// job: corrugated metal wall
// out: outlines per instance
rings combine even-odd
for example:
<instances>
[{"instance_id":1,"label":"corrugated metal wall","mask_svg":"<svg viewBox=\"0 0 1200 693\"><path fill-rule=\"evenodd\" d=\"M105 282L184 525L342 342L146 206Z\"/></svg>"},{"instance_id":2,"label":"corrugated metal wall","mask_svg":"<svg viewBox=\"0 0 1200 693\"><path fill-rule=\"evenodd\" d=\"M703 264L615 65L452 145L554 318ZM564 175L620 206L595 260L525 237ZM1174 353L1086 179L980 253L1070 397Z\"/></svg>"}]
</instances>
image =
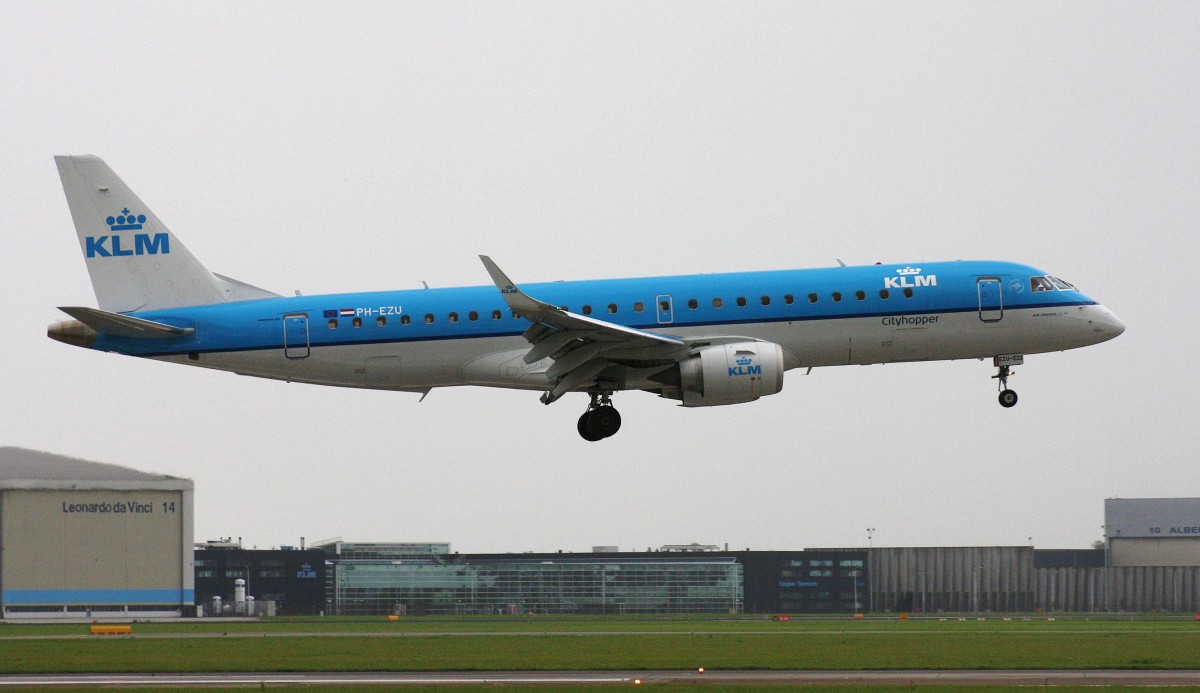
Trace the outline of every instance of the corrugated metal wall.
<instances>
[{"instance_id":1,"label":"corrugated metal wall","mask_svg":"<svg viewBox=\"0 0 1200 693\"><path fill-rule=\"evenodd\" d=\"M1200 612L1200 567L1147 567L1034 569L1032 547L953 547L949 548L887 548L870 550L869 575L872 611L955 612L1031 612L1038 608L1048 612L1133 611Z\"/></svg>"},{"instance_id":2,"label":"corrugated metal wall","mask_svg":"<svg viewBox=\"0 0 1200 693\"><path fill-rule=\"evenodd\" d=\"M946 547L871 549L869 573L872 611L1032 611L1034 607L1033 552L1032 547Z\"/></svg>"}]
</instances>

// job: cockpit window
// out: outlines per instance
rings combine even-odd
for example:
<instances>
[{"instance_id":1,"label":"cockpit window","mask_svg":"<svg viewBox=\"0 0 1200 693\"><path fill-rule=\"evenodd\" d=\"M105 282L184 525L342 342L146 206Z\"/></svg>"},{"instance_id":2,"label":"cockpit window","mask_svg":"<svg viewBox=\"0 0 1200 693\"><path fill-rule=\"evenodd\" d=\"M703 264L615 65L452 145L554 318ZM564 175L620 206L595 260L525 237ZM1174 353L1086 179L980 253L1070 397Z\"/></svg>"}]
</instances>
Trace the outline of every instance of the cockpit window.
<instances>
[{"instance_id":1,"label":"cockpit window","mask_svg":"<svg viewBox=\"0 0 1200 693\"><path fill-rule=\"evenodd\" d=\"M1038 276L1030 278L1031 288L1033 292L1038 292L1060 290L1078 290L1075 286L1068 282L1059 278L1052 276Z\"/></svg>"},{"instance_id":2,"label":"cockpit window","mask_svg":"<svg viewBox=\"0 0 1200 693\"><path fill-rule=\"evenodd\" d=\"M1054 286L1048 278L1043 276L1035 276L1030 279L1031 290L1035 292L1054 291Z\"/></svg>"}]
</instances>

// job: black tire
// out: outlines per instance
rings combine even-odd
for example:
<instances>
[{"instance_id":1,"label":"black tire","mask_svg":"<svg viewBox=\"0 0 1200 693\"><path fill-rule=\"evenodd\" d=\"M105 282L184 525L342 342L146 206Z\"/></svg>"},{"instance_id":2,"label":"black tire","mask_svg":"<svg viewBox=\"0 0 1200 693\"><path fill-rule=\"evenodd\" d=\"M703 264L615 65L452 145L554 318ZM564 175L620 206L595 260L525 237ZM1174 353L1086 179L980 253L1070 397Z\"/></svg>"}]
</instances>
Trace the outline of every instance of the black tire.
<instances>
[{"instance_id":1,"label":"black tire","mask_svg":"<svg viewBox=\"0 0 1200 693\"><path fill-rule=\"evenodd\" d=\"M1016 391L1006 389L999 394L999 401L1002 407L1009 408L1014 407L1018 400L1018 398Z\"/></svg>"},{"instance_id":2,"label":"black tire","mask_svg":"<svg viewBox=\"0 0 1200 693\"><path fill-rule=\"evenodd\" d=\"M588 420L585 425L589 432L598 439L611 437L618 431L621 425L621 418L616 409L611 406L602 406L592 410L588 414Z\"/></svg>"},{"instance_id":3,"label":"black tire","mask_svg":"<svg viewBox=\"0 0 1200 693\"><path fill-rule=\"evenodd\" d=\"M602 438L592 433L589 424L591 420L592 411L587 411L578 419L577 429L580 436L585 440L592 442L596 442Z\"/></svg>"}]
</instances>

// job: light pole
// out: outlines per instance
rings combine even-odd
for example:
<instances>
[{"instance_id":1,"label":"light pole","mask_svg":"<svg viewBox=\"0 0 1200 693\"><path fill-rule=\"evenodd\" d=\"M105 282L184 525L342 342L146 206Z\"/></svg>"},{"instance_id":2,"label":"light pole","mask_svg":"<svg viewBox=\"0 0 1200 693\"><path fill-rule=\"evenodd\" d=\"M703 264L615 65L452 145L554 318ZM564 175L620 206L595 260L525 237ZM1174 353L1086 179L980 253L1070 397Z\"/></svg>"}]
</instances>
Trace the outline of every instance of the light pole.
<instances>
[{"instance_id":1,"label":"light pole","mask_svg":"<svg viewBox=\"0 0 1200 693\"><path fill-rule=\"evenodd\" d=\"M874 528L867 528L869 548L873 547L873 533L877 530Z\"/></svg>"}]
</instances>

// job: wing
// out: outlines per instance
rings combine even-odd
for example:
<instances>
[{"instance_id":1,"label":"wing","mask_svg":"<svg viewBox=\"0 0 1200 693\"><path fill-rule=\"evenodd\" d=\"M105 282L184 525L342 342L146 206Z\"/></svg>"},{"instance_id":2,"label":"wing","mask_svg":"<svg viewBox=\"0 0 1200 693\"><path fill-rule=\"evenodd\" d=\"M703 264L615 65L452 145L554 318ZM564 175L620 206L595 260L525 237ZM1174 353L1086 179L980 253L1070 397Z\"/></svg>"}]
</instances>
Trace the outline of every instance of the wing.
<instances>
[{"instance_id":1,"label":"wing","mask_svg":"<svg viewBox=\"0 0 1200 693\"><path fill-rule=\"evenodd\" d=\"M533 346L523 360L529 364L548 357L554 360L546 374L554 386L542 396L542 402L549 404L568 392L584 386L594 386L604 370L614 365L614 361L642 361L661 360L673 362L689 355L693 341L681 337L659 334L624 326L569 312L531 297L519 289L488 256L479 257L511 310L533 324L522 334Z\"/></svg>"}]
</instances>

